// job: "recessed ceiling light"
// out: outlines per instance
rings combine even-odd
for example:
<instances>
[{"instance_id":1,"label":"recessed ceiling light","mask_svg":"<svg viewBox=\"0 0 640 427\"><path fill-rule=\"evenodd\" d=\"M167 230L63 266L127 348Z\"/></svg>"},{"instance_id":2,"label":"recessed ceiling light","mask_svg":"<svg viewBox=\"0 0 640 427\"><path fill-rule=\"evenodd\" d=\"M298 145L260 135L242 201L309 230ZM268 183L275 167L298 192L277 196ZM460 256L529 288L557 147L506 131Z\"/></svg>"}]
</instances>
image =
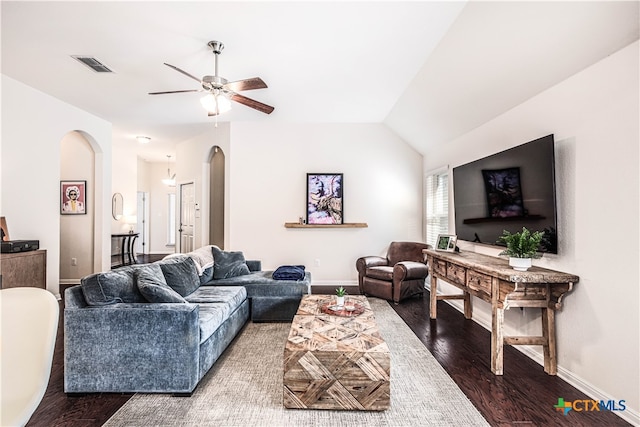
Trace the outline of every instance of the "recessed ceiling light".
<instances>
[{"instance_id":1,"label":"recessed ceiling light","mask_svg":"<svg viewBox=\"0 0 640 427\"><path fill-rule=\"evenodd\" d=\"M149 143L151 139L150 137L144 136L137 136L136 139L139 143L144 144Z\"/></svg>"}]
</instances>

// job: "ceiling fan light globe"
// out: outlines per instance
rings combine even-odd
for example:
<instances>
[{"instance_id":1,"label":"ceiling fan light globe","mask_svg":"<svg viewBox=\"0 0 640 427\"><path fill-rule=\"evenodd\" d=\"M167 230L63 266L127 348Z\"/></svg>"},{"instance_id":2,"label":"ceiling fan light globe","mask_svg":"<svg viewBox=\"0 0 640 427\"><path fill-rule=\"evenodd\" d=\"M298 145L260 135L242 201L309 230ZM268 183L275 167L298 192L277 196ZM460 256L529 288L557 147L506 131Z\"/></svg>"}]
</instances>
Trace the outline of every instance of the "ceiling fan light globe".
<instances>
[{"instance_id":1,"label":"ceiling fan light globe","mask_svg":"<svg viewBox=\"0 0 640 427\"><path fill-rule=\"evenodd\" d=\"M220 114L229 111L231 108L230 100L223 95L215 95L211 93L206 95L200 99L202 105L208 112Z\"/></svg>"},{"instance_id":2,"label":"ceiling fan light globe","mask_svg":"<svg viewBox=\"0 0 640 427\"><path fill-rule=\"evenodd\" d=\"M218 112L223 113L231 110L231 104L230 100L225 96L223 95L219 95L215 98L217 99L218 107Z\"/></svg>"}]
</instances>

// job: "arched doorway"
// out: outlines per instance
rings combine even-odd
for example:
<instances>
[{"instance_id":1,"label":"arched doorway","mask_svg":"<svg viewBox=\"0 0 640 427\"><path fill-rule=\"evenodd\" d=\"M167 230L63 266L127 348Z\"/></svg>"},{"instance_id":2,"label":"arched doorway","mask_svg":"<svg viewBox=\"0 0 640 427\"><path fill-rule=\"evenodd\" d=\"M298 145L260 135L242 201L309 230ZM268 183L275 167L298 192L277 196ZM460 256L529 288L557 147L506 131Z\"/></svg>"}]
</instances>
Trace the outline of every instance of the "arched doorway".
<instances>
[{"instance_id":1,"label":"arched doorway","mask_svg":"<svg viewBox=\"0 0 640 427\"><path fill-rule=\"evenodd\" d=\"M73 131L66 134L61 140L60 161L60 207L61 211L60 220L60 244L59 275L61 284L74 284L79 283L81 278L94 272L96 267L96 241L95 237L96 231L95 223L96 213L96 154L93 146L84 133L77 131Z\"/></svg>"},{"instance_id":2,"label":"arched doorway","mask_svg":"<svg viewBox=\"0 0 640 427\"><path fill-rule=\"evenodd\" d=\"M224 250L224 228L225 224L224 220L225 204L225 155L222 149L218 146L214 146L211 151L209 162L210 178L209 187L210 191L209 198L209 240L210 244L215 245Z\"/></svg>"}]
</instances>

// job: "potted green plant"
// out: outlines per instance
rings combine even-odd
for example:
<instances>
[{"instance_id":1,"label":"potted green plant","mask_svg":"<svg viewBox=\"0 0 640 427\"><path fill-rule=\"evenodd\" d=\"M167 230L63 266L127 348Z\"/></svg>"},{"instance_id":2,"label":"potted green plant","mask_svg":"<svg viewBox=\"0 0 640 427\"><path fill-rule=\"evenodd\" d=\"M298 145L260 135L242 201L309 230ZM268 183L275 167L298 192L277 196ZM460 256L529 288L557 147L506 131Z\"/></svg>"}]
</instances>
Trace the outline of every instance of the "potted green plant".
<instances>
[{"instance_id":1,"label":"potted green plant","mask_svg":"<svg viewBox=\"0 0 640 427\"><path fill-rule=\"evenodd\" d=\"M502 243L506 245L506 249L502 251L499 255L509 256L509 264L514 269L520 271L526 271L531 265L531 258L539 258L543 255L538 251L545 232L538 231L532 232L525 227L523 227L521 232L511 233L505 229L502 236L498 239L498 243Z\"/></svg>"},{"instance_id":2,"label":"potted green plant","mask_svg":"<svg viewBox=\"0 0 640 427\"><path fill-rule=\"evenodd\" d=\"M344 305L344 301L346 293L346 289L342 286L340 286L340 287L336 289L337 305L341 306Z\"/></svg>"}]
</instances>

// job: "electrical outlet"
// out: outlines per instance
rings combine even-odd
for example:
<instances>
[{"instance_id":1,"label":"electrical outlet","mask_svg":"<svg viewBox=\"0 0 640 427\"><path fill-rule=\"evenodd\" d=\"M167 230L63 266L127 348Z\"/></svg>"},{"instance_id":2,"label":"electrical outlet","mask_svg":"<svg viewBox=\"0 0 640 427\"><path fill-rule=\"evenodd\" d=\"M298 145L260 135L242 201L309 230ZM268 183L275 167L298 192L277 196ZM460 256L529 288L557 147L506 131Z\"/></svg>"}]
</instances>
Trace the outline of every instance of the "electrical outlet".
<instances>
[{"instance_id":1,"label":"electrical outlet","mask_svg":"<svg viewBox=\"0 0 640 427\"><path fill-rule=\"evenodd\" d=\"M73 266L77 266L77 258L71 258L71 265Z\"/></svg>"},{"instance_id":2,"label":"electrical outlet","mask_svg":"<svg viewBox=\"0 0 640 427\"><path fill-rule=\"evenodd\" d=\"M320 267L321 263L320 265L320 259L315 259L315 265L316 267Z\"/></svg>"}]
</instances>

